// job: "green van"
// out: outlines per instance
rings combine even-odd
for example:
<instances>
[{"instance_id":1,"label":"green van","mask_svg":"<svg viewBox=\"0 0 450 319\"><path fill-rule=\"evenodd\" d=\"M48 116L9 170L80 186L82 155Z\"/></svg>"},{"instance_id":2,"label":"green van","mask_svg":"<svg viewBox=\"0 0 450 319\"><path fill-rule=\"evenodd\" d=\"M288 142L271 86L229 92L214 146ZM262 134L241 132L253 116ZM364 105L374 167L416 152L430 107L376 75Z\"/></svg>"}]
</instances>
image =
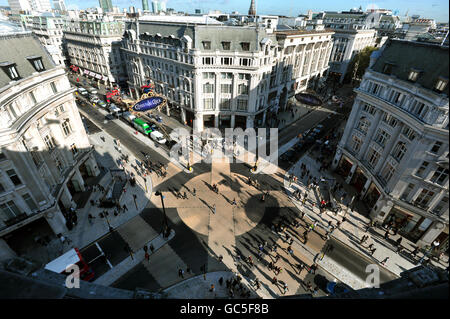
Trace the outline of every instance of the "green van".
<instances>
[{"instance_id":1,"label":"green van","mask_svg":"<svg viewBox=\"0 0 450 319\"><path fill-rule=\"evenodd\" d=\"M133 126L139 131L148 136L149 136L152 131L152 130L150 127L146 122L139 118L135 118L133 121Z\"/></svg>"}]
</instances>

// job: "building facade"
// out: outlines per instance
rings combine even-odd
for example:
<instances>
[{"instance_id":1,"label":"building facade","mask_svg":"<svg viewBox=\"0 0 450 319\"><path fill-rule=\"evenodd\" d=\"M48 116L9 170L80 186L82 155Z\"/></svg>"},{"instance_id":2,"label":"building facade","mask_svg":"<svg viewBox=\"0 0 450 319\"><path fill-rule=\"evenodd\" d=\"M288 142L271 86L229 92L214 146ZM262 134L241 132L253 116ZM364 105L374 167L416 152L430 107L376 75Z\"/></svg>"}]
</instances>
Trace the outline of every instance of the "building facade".
<instances>
[{"instance_id":1,"label":"building facade","mask_svg":"<svg viewBox=\"0 0 450 319\"><path fill-rule=\"evenodd\" d=\"M377 51L373 53L373 60L366 72L359 88L355 89L357 95L343 135L338 147L332 166L351 184L357 189L367 205L372 219L382 222L393 221L400 234L421 246L429 245L437 239L441 242L441 249L445 250L448 246L449 190L449 150L448 47L400 40L389 40L381 52Z\"/></svg>"},{"instance_id":2,"label":"building facade","mask_svg":"<svg viewBox=\"0 0 450 319\"><path fill-rule=\"evenodd\" d=\"M79 72L99 81L104 84L118 83L124 80L125 68L121 55L120 48L120 43L122 38L124 25L122 21L116 21L104 15L103 19L91 20L79 20L67 21L64 35L70 64L78 67Z\"/></svg>"},{"instance_id":3,"label":"building facade","mask_svg":"<svg viewBox=\"0 0 450 319\"><path fill-rule=\"evenodd\" d=\"M334 74L341 84L347 72L349 64L355 55L368 46L374 46L376 41L376 31L373 29L332 29L335 33L333 36L333 47L330 59L330 68L329 72Z\"/></svg>"},{"instance_id":4,"label":"building facade","mask_svg":"<svg viewBox=\"0 0 450 319\"><path fill-rule=\"evenodd\" d=\"M99 0L99 5L103 12L109 12L113 11L113 7L112 2L111 0Z\"/></svg>"},{"instance_id":5,"label":"building facade","mask_svg":"<svg viewBox=\"0 0 450 319\"><path fill-rule=\"evenodd\" d=\"M74 89L70 85L63 66L56 66L39 42L31 32L6 34L0 37L1 50L0 55L0 223L0 259L4 259L21 253L16 248L31 238L35 227L45 227L55 234L66 232L67 222L66 218L69 209L77 206L71 197L74 193L84 190L84 180L90 176L99 175L99 171L73 96Z\"/></svg>"},{"instance_id":6,"label":"building facade","mask_svg":"<svg viewBox=\"0 0 450 319\"><path fill-rule=\"evenodd\" d=\"M162 16L143 17L137 22L129 23L126 28L123 49L128 73L130 93L136 99L140 97L140 87L150 81L154 82L156 92L166 96L170 105L180 107L182 121L192 126L195 121L198 130L202 131L204 127L253 127L265 123L271 113L276 113L278 107L284 108L289 97L318 81L328 69L328 61L332 46L331 31L296 31L274 32L262 26L226 26L215 20L207 17L181 16L163 17Z\"/></svg>"},{"instance_id":7,"label":"building facade","mask_svg":"<svg viewBox=\"0 0 450 319\"><path fill-rule=\"evenodd\" d=\"M18 13L22 11L31 11L31 5L29 1L27 0L8 0L9 7L10 7L12 12L17 14Z\"/></svg>"}]
</instances>

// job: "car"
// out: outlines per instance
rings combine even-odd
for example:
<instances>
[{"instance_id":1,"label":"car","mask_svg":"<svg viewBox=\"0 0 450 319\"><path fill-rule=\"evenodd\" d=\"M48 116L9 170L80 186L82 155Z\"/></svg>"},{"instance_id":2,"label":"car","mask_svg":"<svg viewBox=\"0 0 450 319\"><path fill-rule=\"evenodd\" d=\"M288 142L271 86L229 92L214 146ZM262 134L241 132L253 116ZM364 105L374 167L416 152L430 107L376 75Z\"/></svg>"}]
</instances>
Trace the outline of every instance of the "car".
<instances>
[{"instance_id":1,"label":"car","mask_svg":"<svg viewBox=\"0 0 450 319\"><path fill-rule=\"evenodd\" d=\"M283 161L291 162L293 161L295 157L297 152L295 150L291 149L290 149L280 156L280 159Z\"/></svg>"},{"instance_id":2,"label":"car","mask_svg":"<svg viewBox=\"0 0 450 319\"><path fill-rule=\"evenodd\" d=\"M352 290L352 288L343 283L339 283L332 281L328 282L328 283L326 287L326 291L331 295L341 294L344 293L348 292Z\"/></svg>"},{"instance_id":3,"label":"car","mask_svg":"<svg viewBox=\"0 0 450 319\"><path fill-rule=\"evenodd\" d=\"M106 109L107 107L107 105L104 101L100 100L99 99L98 104L99 106Z\"/></svg>"},{"instance_id":4,"label":"car","mask_svg":"<svg viewBox=\"0 0 450 319\"><path fill-rule=\"evenodd\" d=\"M100 100L98 97L94 96L90 98L90 102L93 103L98 103Z\"/></svg>"},{"instance_id":5,"label":"car","mask_svg":"<svg viewBox=\"0 0 450 319\"><path fill-rule=\"evenodd\" d=\"M113 120L116 118L111 114L107 114L105 117L106 120Z\"/></svg>"},{"instance_id":6,"label":"car","mask_svg":"<svg viewBox=\"0 0 450 319\"><path fill-rule=\"evenodd\" d=\"M87 90L82 87L80 87L76 90L83 96L87 96L88 94Z\"/></svg>"},{"instance_id":7,"label":"car","mask_svg":"<svg viewBox=\"0 0 450 319\"><path fill-rule=\"evenodd\" d=\"M158 115L150 114L150 118L151 118L155 120L160 123L163 121L161 116Z\"/></svg>"},{"instance_id":8,"label":"car","mask_svg":"<svg viewBox=\"0 0 450 319\"><path fill-rule=\"evenodd\" d=\"M92 96L98 94L98 91L94 88L91 87L86 90L88 91L90 96Z\"/></svg>"}]
</instances>

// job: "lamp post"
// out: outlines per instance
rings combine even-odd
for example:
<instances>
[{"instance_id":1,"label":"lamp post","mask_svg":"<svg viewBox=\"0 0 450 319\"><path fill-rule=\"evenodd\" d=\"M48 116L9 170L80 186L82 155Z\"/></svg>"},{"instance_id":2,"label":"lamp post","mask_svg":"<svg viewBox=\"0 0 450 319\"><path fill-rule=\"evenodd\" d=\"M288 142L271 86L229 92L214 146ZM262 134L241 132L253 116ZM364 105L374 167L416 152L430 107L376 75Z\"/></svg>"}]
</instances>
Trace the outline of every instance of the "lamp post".
<instances>
[{"instance_id":1,"label":"lamp post","mask_svg":"<svg viewBox=\"0 0 450 319\"><path fill-rule=\"evenodd\" d=\"M154 193L156 194L154 195L162 197L161 198L161 199L163 210L163 214L164 220L163 218L164 223L163 228L163 236L166 237L168 236L169 228L166 214L165 209L164 203L163 199L164 197L160 191L158 191Z\"/></svg>"}]
</instances>

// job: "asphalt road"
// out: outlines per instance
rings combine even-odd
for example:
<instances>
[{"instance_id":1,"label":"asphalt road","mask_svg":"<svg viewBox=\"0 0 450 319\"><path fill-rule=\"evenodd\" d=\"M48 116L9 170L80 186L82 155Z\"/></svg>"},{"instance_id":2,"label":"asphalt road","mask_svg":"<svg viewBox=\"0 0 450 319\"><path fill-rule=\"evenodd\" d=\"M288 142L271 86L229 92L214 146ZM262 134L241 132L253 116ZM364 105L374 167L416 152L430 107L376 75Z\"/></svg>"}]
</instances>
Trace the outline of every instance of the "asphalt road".
<instances>
[{"instance_id":1,"label":"asphalt road","mask_svg":"<svg viewBox=\"0 0 450 319\"><path fill-rule=\"evenodd\" d=\"M356 276L360 278L365 281L368 274L365 270L368 265L375 264L379 264L374 260L372 260L365 256L356 252L352 249L344 244L332 238L326 243L331 245L334 247L332 251L326 254L327 257L332 259L346 269ZM383 267L379 267L380 271L380 283L388 282L399 277L388 271Z\"/></svg>"}]
</instances>

